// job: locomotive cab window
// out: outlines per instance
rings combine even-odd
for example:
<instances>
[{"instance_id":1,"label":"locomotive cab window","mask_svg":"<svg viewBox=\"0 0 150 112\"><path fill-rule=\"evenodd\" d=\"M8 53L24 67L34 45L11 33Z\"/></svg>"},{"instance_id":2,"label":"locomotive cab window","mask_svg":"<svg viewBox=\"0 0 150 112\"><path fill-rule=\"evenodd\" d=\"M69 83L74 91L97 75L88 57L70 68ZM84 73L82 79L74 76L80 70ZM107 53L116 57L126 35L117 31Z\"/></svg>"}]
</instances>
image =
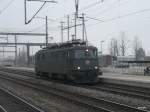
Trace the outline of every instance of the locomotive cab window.
<instances>
[{"instance_id":1,"label":"locomotive cab window","mask_svg":"<svg viewBox=\"0 0 150 112\"><path fill-rule=\"evenodd\" d=\"M85 49L81 50L75 50L75 58L78 59L84 59L88 58L93 59L97 58L97 50L93 49Z\"/></svg>"}]
</instances>

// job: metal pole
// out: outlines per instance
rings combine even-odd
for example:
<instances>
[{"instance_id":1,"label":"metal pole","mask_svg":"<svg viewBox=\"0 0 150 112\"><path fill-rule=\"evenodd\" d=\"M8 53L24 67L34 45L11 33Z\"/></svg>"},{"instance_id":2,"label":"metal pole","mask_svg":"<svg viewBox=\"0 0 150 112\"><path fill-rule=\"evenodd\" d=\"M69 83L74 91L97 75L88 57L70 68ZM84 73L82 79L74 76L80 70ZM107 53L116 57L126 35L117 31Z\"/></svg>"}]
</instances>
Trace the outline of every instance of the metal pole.
<instances>
[{"instance_id":1,"label":"metal pole","mask_svg":"<svg viewBox=\"0 0 150 112\"><path fill-rule=\"evenodd\" d=\"M17 36L15 34L15 66L17 63Z\"/></svg>"},{"instance_id":2,"label":"metal pole","mask_svg":"<svg viewBox=\"0 0 150 112\"><path fill-rule=\"evenodd\" d=\"M25 17L25 24L27 24L27 12L26 8L27 4L26 6L26 0L24 0L24 5Z\"/></svg>"},{"instance_id":3,"label":"metal pole","mask_svg":"<svg viewBox=\"0 0 150 112\"><path fill-rule=\"evenodd\" d=\"M63 44L63 23L65 22L61 22L61 40Z\"/></svg>"},{"instance_id":4,"label":"metal pole","mask_svg":"<svg viewBox=\"0 0 150 112\"><path fill-rule=\"evenodd\" d=\"M27 66L31 65L30 64L30 47L28 43L27 45Z\"/></svg>"},{"instance_id":5,"label":"metal pole","mask_svg":"<svg viewBox=\"0 0 150 112\"><path fill-rule=\"evenodd\" d=\"M20 58L20 47L19 49L19 60Z\"/></svg>"},{"instance_id":6,"label":"metal pole","mask_svg":"<svg viewBox=\"0 0 150 112\"><path fill-rule=\"evenodd\" d=\"M70 19L68 14L68 42L69 41L70 29L69 28L70 24L69 23L70 23L69 19Z\"/></svg>"},{"instance_id":7,"label":"metal pole","mask_svg":"<svg viewBox=\"0 0 150 112\"><path fill-rule=\"evenodd\" d=\"M103 54L103 50L102 45L104 41L101 41L101 54Z\"/></svg>"},{"instance_id":8,"label":"metal pole","mask_svg":"<svg viewBox=\"0 0 150 112\"><path fill-rule=\"evenodd\" d=\"M2 47L3 49L3 60L4 58L4 46Z\"/></svg>"},{"instance_id":9,"label":"metal pole","mask_svg":"<svg viewBox=\"0 0 150 112\"><path fill-rule=\"evenodd\" d=\"M77 16L78 18L78 12L79 4L79 0L75 0L75 7Z\"/></svg>"},{"instance_id":10,"label":"metal pole","mask_svg":"<svg viewBox=\"0 0 150 112\"><path fill-rule=\"evenodd\" d=\"M21 63L21 58L20 53L20 49L19 47L18 56L18 65L22 64Z\"/></svg>"},{"instance_id":11,"label":"metal pole","mask_svg":"<svg viewBox=\"0 0 150 112\"><path fill-rule=\"evenodd\" d=\"M77 14L75 11L75 41L77 37L77 26L76 28L77 20L76 21L77 17L76 19Z\"/></svg>"},{"instance_id":12,"label":"metal pole","mask_svg":"<svg viewBox=\"0 0 150 112\"><path fill-rule=\"evenodd\" d=\"M101 43L101 56L103 51L102 50L102 40Z\"/></svg>"},{"instance_id":13,"label":"metal pole","mask_svg":"<svg viewBox=\"0 0 150 112\"><path fill-rule=\"evenodd\" d=\"M85 25L84 12L82 15L82 20L83 24L82 22L83 26L83 30L82 28L83 32L82 30L83 35L82 33L83 37L83 41L84 41L84 37Z\"/></svg>"},{"instance_id":14,"label":"metal pole","mask_svg":"<svg viewBox=\"0 0 150 112\"><path fill-rule=\"evenodd\" d=\"M46 15L46 46L48 46L48 20Z\"/></svg>"},{"instance_id":15,"label":"metal pole","mask_svg":"<svg viewBox=\"0 0 150 112\"><path fill-rule=\"evenodd\" d=\"M8 34L7 36L7 44L8 42Z\"/></svg>"}]
</instances>

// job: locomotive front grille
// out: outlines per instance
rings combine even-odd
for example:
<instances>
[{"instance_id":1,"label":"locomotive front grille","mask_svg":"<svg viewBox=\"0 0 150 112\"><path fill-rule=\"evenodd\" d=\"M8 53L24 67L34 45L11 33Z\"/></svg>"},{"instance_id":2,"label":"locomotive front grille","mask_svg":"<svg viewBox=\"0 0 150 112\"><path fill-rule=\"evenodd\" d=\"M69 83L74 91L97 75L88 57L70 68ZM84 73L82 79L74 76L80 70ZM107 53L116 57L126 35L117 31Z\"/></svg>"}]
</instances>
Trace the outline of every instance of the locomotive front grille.
<instances>
[{"instance_id":1,"label":"locomotive front grille","mask_svg":"<svg viewBox=\"0 0 150 112\"><path fill-rule=\"evenodd\" d=\"M73 71L73 73L72 74L76 81L81 82L90 82L94 81L97 77L98 76L98 72L93 70L90 70L86 71Z\"/></svg>"}]
</instances>

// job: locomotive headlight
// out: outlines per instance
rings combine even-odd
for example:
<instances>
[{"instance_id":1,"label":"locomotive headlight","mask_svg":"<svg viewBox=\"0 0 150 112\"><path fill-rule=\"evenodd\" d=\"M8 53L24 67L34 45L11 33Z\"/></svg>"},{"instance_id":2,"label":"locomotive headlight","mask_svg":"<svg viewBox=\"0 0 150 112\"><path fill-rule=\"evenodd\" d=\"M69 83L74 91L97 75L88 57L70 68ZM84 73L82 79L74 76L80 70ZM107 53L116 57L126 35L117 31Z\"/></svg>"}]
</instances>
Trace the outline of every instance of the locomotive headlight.
<instances>
[{"instance_id":1,"label":"locomotive headlight","mask_svg":"<svg viewBox=\"0 0 150 112\"><path fill-rule=\"evenodd\" d=\"M80 67L78 65L77 69L80 70Z\"/></svg>"},{"instance_id":2,"label":"locomotive headlight","mask_svg":"<svg viewBox=\"0 0 150 112\"><path fill-rule=\"evenodd\" d=\"M96 69L98 69L98 66L93 67Z\"/></svg>"}]
</instances>

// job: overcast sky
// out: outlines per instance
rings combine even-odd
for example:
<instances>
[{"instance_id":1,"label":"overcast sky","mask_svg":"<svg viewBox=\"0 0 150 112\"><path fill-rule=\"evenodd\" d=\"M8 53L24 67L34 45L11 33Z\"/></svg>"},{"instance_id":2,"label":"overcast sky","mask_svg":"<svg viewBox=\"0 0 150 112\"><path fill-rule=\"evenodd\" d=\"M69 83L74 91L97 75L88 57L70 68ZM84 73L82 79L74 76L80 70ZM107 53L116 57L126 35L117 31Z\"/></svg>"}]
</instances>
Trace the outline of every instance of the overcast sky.
<instances>
[{"instance_id":1,"label":"overcast sky","mask_svg":"<svg viewBox=\"0 0 150 112\"><path fill-rule=\"evenodd\" d=\"M103 47L103 51L105 54L108 53L109 44L111 38L119 38L119 32L125 32L128 40L129 40L128 49L128 55L132 54L132 43L134 36L138 36L142 43L143 48L146 50L147 55L150 55L150 37L149 39L150 31L150 0L103 0L103 2L100 0L80 0L79 7L79 13L85 13L87 17L89 17L101 20L101 21L94 20L86 18L86 27L88 39L92 44L96 46L100 49L100 41L104 40ZM36 18L28 25L24 25L24 0L0 0L0 31L11 32L29 32L27 31L36 32L45 32L45 20ZM38 17L45 17L46 15L53 20L49 20L49 35L55 38L52 42L58 42L61 40L60 35L60 21L67 22L66 15L69 14L71 18L73 24L73 14L75 10L74 4L74 0L57 0L58 2L57 4L47 3L37 16ZM28 18L29 20L32 16L42 4L41 2L27 2L27 8ZM19 42L25 41L28 42L43 42L45 41L43 37L20 37ZM78 38L81 37L80 33L82 32L78 31ZM67 39L67 35L64 33L65 39ZM73 30L72 28L71 34L73 34ZM81 30L80 26L78 30Z\"/></svg>"}]
</instances>

